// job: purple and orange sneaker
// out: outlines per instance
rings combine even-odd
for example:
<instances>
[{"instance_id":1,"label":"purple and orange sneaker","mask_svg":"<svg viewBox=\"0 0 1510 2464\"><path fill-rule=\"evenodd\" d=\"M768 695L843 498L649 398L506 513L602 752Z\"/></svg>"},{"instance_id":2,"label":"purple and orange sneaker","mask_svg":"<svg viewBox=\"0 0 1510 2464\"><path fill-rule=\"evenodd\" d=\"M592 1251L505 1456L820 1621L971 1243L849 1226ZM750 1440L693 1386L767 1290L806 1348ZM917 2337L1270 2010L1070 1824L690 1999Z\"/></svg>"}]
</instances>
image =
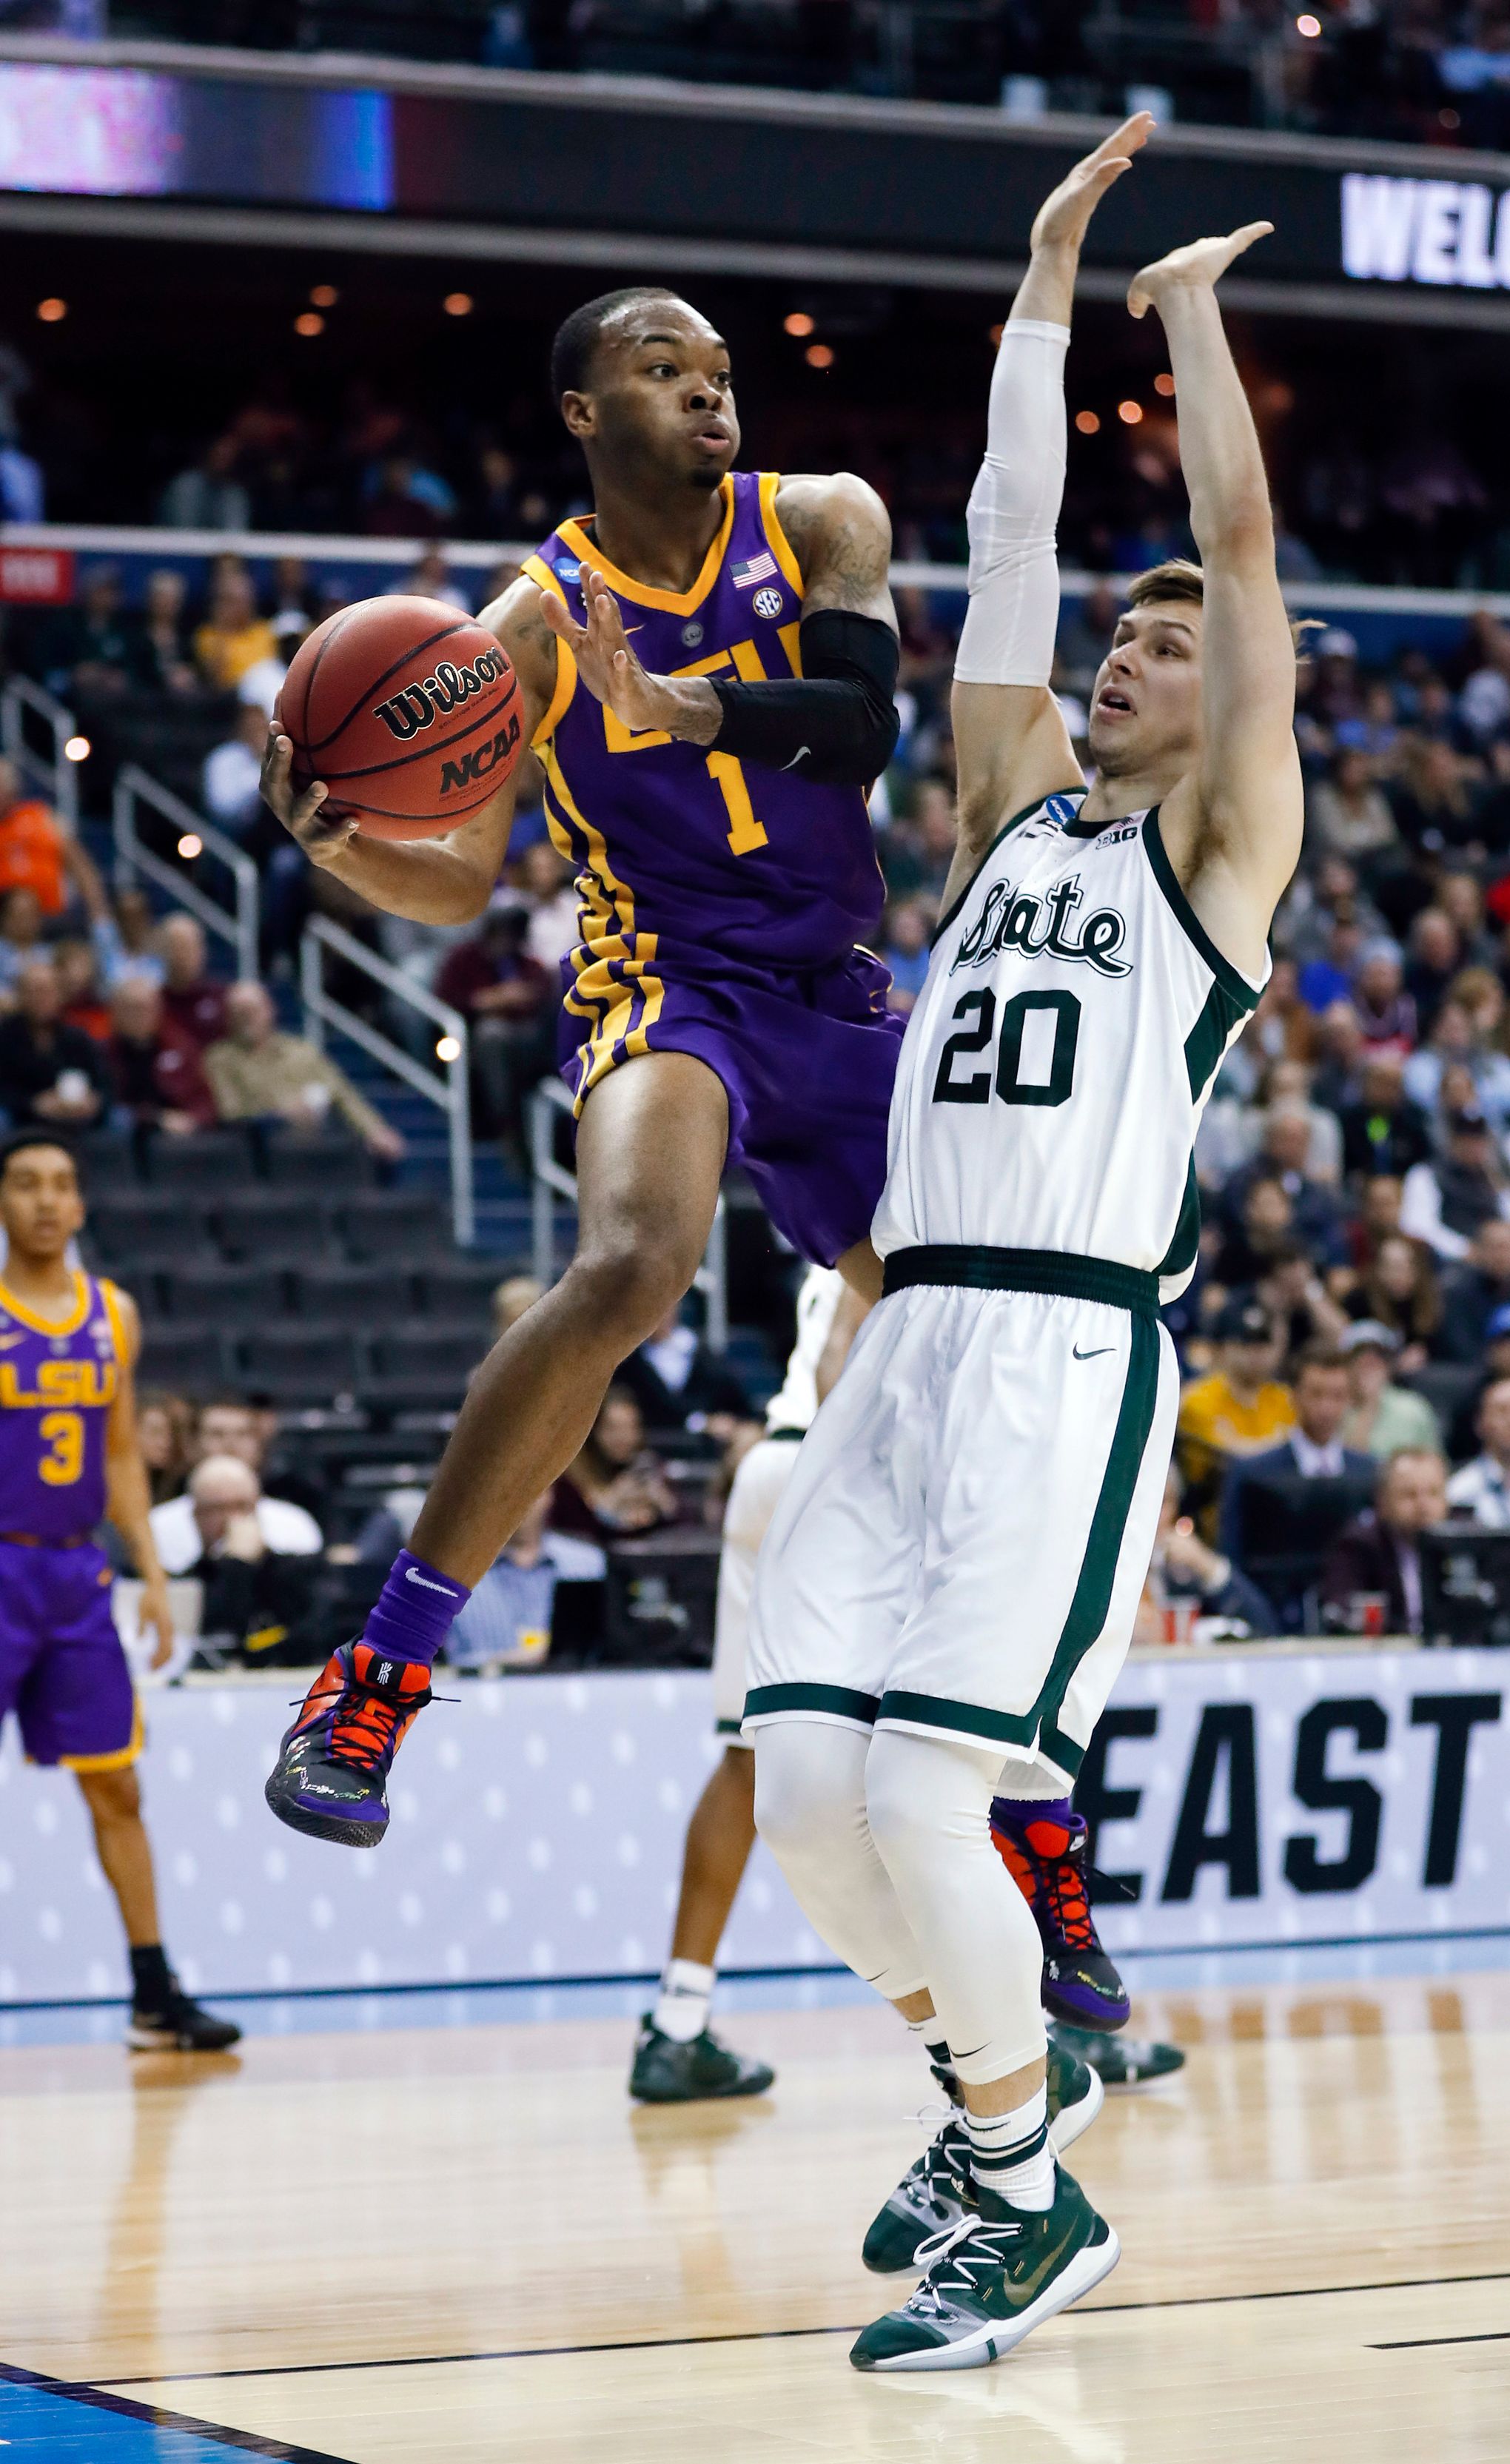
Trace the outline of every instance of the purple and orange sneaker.
<instances>
[{"instance_id":1,"label":"purple and orange sneaker","mask_svg":"<svg viewBox=\"0 0 1510 2464\"><path fill-rule=\"evenodd\" d=\"M1130 2014L1130 2001L1115 1966L1099 1942L1090 1907L1085 1820L1079 1815L1026 1814L996 1798L991 1810L992 1841L1033 1911L1043 1947L1042 2001L1054 2017L1105 2035L1124 2026Z\"/></svg>"},{"instance_id":2,"label":"purple and orange sneaker","mask_svg":"<svg viewBox=\"0 0 1510 2464\"><path fill-rule=\"evenodd\" d=\"M313 1837L360 1848L380 1843L390 1819L384 1784L395 1754L415 1716L431 1701L430 1669L425 1663L397 1660L360 1640L338 1649L311 1689L295 1722L286 1733L264 1793L271 1809L283 1823Z\"/></svg>"}]
</instances>

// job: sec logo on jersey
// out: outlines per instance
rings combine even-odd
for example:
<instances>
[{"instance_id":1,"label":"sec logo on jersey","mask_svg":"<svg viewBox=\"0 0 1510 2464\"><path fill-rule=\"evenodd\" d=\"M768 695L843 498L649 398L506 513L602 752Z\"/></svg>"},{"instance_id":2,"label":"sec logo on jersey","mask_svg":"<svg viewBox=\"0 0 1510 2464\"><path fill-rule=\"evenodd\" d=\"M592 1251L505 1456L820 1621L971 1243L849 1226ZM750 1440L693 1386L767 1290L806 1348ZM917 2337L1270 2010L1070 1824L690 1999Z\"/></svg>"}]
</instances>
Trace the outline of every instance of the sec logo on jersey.
<instances>
[{"instance_id":1,"label":"sec logo on jersey","mask_svg":"<svg viewBox=\"0 0 1510 2464\"><path fill-rule=\"evenodd\" d=\"M782 612L784 605L783 595L778 587L765 586L756 590L752 601L753 608L756 614L765 619L774 619Z\"/></svg>"}]
</instances>

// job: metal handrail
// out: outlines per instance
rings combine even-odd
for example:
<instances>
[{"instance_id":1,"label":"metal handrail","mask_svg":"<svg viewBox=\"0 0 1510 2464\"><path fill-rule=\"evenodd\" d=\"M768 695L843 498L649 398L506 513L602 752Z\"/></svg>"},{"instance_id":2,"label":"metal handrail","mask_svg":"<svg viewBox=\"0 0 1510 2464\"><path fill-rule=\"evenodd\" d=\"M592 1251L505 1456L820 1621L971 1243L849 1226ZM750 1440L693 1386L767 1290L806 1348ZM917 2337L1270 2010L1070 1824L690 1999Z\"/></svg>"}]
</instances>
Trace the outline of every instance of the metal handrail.
<instances>
[{"instance_id":1,"label":"metal handrail","mask_svg":"<svg viewBox=\"0 0 1510 2464\"><path fill-rule=\"evenodd\" d=\"M447 1115L453 1233L458 1245L471 1245L474 1238L475 1215L470 1104L469 1027L463 1015L377 955L349 933L325 917L316 916L307 927L300 943L300 988L306 1034L321 1049L327 1025L345 1036ZM411 1053L336 999L324 988L322 953L327 949L429 1020L456 1045L454 1055L443 1061L444 1076L427 1068Z\"/></svg>"},{"instance_id":2,"label":"metal handrail","mask_svg":"<svg viewBox=\"0 0 1510 2464\"><path fill-rule=\"evenodd\" d=\"M556 1280L554 1197L559 1195L575 1209L578 1195L576 1176L555 1158L554 1136L557 1116L575 1112L574 1097L562 1080L550 1076L536 1086L528 1103L528 1123L534 1181L532 1199L532 1265L536 1280L547 1287ZM728 1347L727 1207L720 1191L703 1260L691 1286L704 1295L706 1306L704 1335L709 1349L721 1355Z\"/></svg>"},{"instance_id":3,"label":"metal handrail","mask_svg":"<svg viewBox=\"0 0 1510 2464\"><path fill-rule=\"evenodd\" d=\"M46 690L24 675L14 674L8 680L0 699L0 738L5 754L28 775L44 785L48 799L70 834L77 834L78 812L77 768L65 753L65 746L78 736L76 715ZM23 715L28 710L43 720L52 732L54 751L51 764L26 742Z\"/></svg>"},{"instance_id":4,"label":"metal handrail","mask_svg":"<svg viewBox=\"0 0 1510 2464\"><path fill-rule=\"evenodd\" d=\"M238 979L253 980L258 973L260 894L256 866L237 844L135 763L125 765L118 775L113 797L113 825L119 880L129 881L142 872L235 950ZM145 846L137 827L137 803L147 804L186 835L190 835L231 872L236 896L233 913L175 867Z\"/></svg>"}]
</instances>

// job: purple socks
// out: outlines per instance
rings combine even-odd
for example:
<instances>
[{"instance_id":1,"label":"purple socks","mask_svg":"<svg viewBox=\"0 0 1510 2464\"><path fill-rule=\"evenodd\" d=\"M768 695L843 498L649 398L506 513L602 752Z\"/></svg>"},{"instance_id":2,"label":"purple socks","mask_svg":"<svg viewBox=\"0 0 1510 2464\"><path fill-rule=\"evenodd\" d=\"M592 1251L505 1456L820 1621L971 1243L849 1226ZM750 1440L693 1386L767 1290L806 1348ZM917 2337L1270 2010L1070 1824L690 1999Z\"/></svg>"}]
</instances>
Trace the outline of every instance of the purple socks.
<instances>
[{"instance_id":1,"label":"purple socks","mask_svg":"<svg viewBox=\"0 0 1510 2464\"><path fill-rule=\"evenodd\" d=\"M405 1548L396 1559L379 1599L366 1619L362 1639L374 1649L394 1659L432 1665L454 1618L470 1597L471 1591Z\"/></svg>"},{"instance_id":2,"label":"purple socks","mask_svg":"<svg viewBox=\"0 0 1510 2464\"><path fill-rule=\"evenodd\" d=\"M990 1820L997 1828L1013 1827L1020 1830L1033 1821L1047 1820L1072 1834L1080 1827L1070 1800L1067 1796L1052 1800L1034 1799L1018 1800L1003 1797L993 1798Z\"/></svg>"}]
</instances>

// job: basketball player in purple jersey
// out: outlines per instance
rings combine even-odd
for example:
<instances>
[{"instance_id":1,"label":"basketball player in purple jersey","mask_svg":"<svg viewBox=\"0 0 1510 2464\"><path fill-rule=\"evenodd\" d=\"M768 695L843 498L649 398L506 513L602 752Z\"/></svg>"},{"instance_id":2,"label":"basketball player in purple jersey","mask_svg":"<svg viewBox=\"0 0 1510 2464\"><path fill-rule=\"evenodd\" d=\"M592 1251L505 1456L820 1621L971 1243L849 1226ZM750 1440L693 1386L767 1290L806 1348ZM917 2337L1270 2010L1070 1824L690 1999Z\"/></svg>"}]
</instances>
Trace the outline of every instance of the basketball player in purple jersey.
<instances>
[{"instance_id":1,"label":"basketball player in purple jersey","mask_svg":"<svg viewBox=\"0 0 1510 2464\"><path fill-rule=\"evenodd\" d=\"M130 1949L134 1997L127 2040L134 2048L218 2052L238 2041L240 2029L211 2016L185 1994L167 1966L160 1937L152 1860L134 1766L143 1743L140 1711L111 1610L111 1570L93 1534L108 1515L143 1577L142 1621L157 1637L154 1666L169 1658L173 1639L165 1583L149 1526L149 1489L137 1440L133 1375L141 1330L135 1305L125 1292L69 1266L67 1249L85 1220L76 1166L68 1148L39 1132L26 1130L0 1146L0 1220L8 1246L0 1280L0 1723L13 1709L29 1760L75 1772L91 1816L99 1859L120 1908Z\"/></svg>"},{"instance_id":2,"label":"basketball player in purple jersey","mask_svg":"<svg viewBox=\"0 0 1510 2464\"><path fill-rule=\"evenodd\" d=\"M555 841L579 865L580 934L565 996L578 1110L579 1243L568 1272L497 1345L476 1376L418 1524L358 1642L335 1654L284 1742L267 1796L293 1827L358 1846L375 1844L386 1827L385 1773L409 1721L429 1701L428 1667L454 1616L524 1513L583 1442L614 1370L687 1290L704 1252L726 1160L744 1163L777 1224L802 1255L877 1291L868 1229L885 1173L886 1124L902 1024L886 1011L886 973L867 949L884 902L864 797L894 748L898 638L886 583L890 525L878 496L854 475L783 478L733 471L740 440L726 346L700 313L667 291L633 288L587 303L564 322L553 347L553 389L590 466L596 513L559 527L487 616L516 668ZM507 852L517 781L448 838L401 845L320 818L323 785L292 795L289 740L274 731L264 767L264 795L311 856L379 908L425 922L464 922L485 909Z\"/></svg>"}]
</instances>

